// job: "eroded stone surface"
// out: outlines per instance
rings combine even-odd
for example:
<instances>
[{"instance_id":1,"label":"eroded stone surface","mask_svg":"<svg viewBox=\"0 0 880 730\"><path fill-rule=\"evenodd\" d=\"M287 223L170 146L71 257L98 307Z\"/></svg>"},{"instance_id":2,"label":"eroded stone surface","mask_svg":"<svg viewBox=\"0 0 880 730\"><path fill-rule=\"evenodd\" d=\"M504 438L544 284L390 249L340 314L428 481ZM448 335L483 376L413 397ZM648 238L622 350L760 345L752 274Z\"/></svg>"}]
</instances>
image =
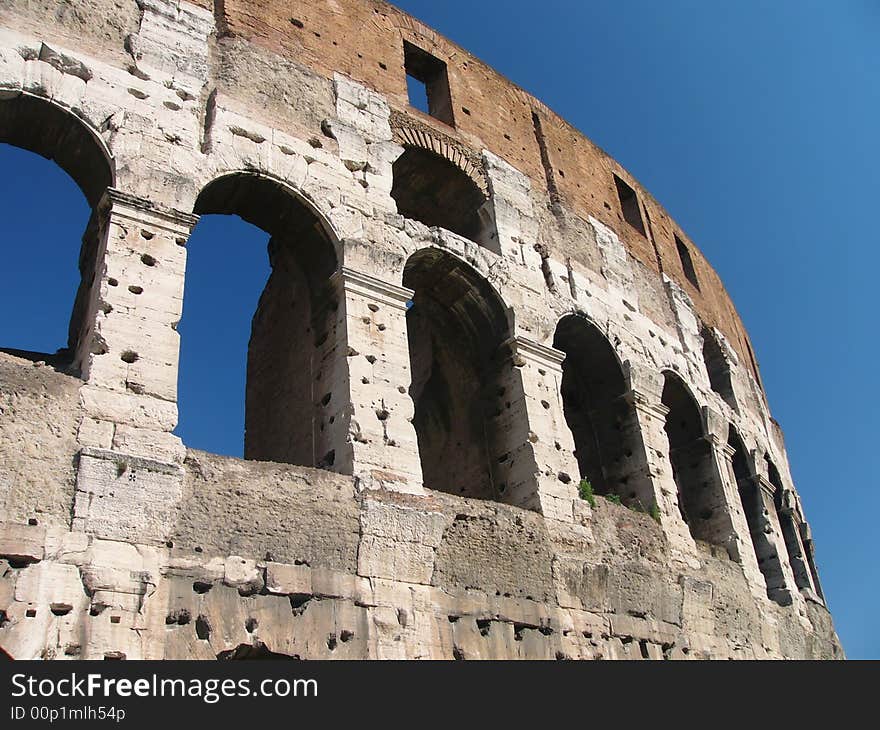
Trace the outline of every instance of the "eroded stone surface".
<instances>
[{"instance_id":1,"label":"eroded stone surface","mask_svg":"<svg viewBox=\"0 0 880 730\"><path fill-rule=\"evenodd\" d=\"M274 1L78 0L62 3L0 2L0 139L54 159L81 185L93 213L83 237L68 347L55 358L0 353L0 644L14 658L235 658L275 655L308 658L829 658L843 656L822 596L812 536L790 474L782 434L770 415L747 334L714 271L683 232L627 172L549 110L467 53L389 5L350 0L328 3ZM269 233L272 274L256 311L248 360L245 454L251 462L188 449L175 434L181 317L189 235L206 212L238 215ZM430 115L409 107L404 70L430 86ZM579 493L581 478L591 479L595 497Z\"/></svg>"}]
</instances>

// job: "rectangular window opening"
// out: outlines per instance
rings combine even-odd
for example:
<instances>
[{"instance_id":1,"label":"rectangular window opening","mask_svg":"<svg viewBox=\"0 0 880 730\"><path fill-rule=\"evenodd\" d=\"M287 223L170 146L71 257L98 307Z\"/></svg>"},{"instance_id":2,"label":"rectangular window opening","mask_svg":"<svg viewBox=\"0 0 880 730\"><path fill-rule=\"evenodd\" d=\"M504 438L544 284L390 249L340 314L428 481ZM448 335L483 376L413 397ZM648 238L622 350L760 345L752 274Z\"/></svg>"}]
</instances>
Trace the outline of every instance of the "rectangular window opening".
<instances>
[{"instance_id":1,"label":"rectangular window opening","mask_svg":"<svg viewBox=\"0 0 880 730\"><path fill-rule=\"evenodd\" d=\"M407 77L407 87L410 105L449 125L454 127L454 118L446 64L442 61L423 50L405 41L404 46L404 64Z\"/></svg>"},{"instance_id":2,"label":"rectangular window opening","mask_svg":"<svg viewBox=\"0 0 880 730\"><path fill-rule=\"evenodd\" d=\"M623 216L626 222L635 229L643 236L646 236L646 231L637 195L634 189L616 175L614 175L615 184Z\"/></svg>"},{"instance_id":3,"label":"rectangular window opening","mask_svg":"<svg viewBox=\"0 0 880 730\"><path fill-rule=\"evenodd\" d=\"M692 285L698 290L700 289L699 283L693 263L690 252L686 244L680 238L677 234L674 234L675 241L678 253L685 276Z\"/></svg>"},{"instance_id":4,"label":"rectangular window opening","mask_svg":"<svg viewBox=\"0 0 880 730\"><path fill-rule=\"evenodd\" d=\"M410 105L426 114L430 114L428 97L426 85L411 75L407 74L406 79L408 96Z\"/></svg>"}]
</instances>

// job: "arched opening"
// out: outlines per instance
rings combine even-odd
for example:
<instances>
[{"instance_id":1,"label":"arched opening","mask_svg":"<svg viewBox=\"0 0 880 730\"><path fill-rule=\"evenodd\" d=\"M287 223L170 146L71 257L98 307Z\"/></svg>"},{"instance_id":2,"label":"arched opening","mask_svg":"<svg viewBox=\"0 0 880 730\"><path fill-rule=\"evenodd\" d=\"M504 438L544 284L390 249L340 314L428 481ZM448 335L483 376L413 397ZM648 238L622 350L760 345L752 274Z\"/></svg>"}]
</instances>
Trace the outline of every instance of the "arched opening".
<instances>
[{"instance_id":1,"label":"arched opening","mask_svg":"<svg viewBox=\"0 0 880 730\"><path fill-rule=\"evenodd\" d=\"M725 402L737 411L737 405L732 383L729 363L715 334L708 328L704 326L701 331L703 342L703 357L712 390L719 394Z\"/></svg>"},{"instance_id":2,"label":"arched opening","mask_svg":"<svg viewBox=\"0 0 880 730\"><path fill-rule=\"evenodd\" d=\"M643 464L639 459L642 449L640 432L633 405L627 396L628 389L621 366L611 345L598 328L582 316L569 315L562 318L556 328L553 347L566 353L562 366L561 392L565 419L572 434L581 478L589 481L595 494L615 494L648 510L653 504L652 492L646 490L638 472Z\"/></svg>"},{"instance_id":3,"label":"arched opening","mask_svg":"<svg viewBox=\"0 0 880 730\"><path fill-rule=\"evenodd\" d=\"M232 660L286 661L291 661L299 659L299 656L285 654L271 651L264 643L255 640L253 644L240 644L236 648L219 652L216 659L225 661Z\"/></svg>"},{"instance_id":4,"label":"arched opening","mask_svg":"<svg viewBox=\"0 0 880 730\"><path fill-rule=\"evenodd\" d=\"M504 427L504 416L510 412L512 395L508 392L504 370L506 359L503 344L511 335L504 304L485 280L471 268L451 255L436 249L424 249L411 256L405 267L403 283L415 292L406 316L412 377L410 393L415 406L414 420L425 487L481 499L501 499L506 487L502 474L508 454L504 447L511 434Z\"/></svg>"},{"instance_id":5,"label":"arched opening","mask_svg":"<svg viewBox=\"0 0 880 730\"><path fill-rule=\"evenodd\" d=\"M244 458L332 468L334 460L324 434L326 421L348 402L338 395L332 406L323 386L333 374L321 365L335 347L336 302L329 279L338 267L334 245L320 218L285 185L257 174L241 173L220 178L207 185L196 201L195 212L202 217L188 243L188 272L181 330L180 393L180 434L187 444ZM240 400L230 396L230 389L239 390L244 383L244 412ZM268 261L252 249L266 244ZM228 373L236 385L216 379Z\"/></svg>"},{"instance_id":6,"label":"arched opening","mask_svg":"<svg viewBox=\"0 0 880 730\"><path fill-rule=\"evenodd\" d=\"M490 224L491 216L487 209L487 197L474 181L457 166L445 158L429 150L412 146L406 146L403 153L393 164L393 184L391 194L397 204L398 212L405 217L419 221L430 227L437 226L444 228L497 252L497 243Z\"/></svg>"},{"instance_id":7,"label":"arched opening","mask_svg":"<svg viewBox=\"0 0 880 730\"><path fill-rule=\"evenodd\" d=\"M100 235L95 208L114 179L113 163L102 142L81 120L52 102L25 94L0 101L0 167L10 172L3 178L2 206L5 231L4 270L9 272L0 295L0 304L6 312L15 312L4 324L1 343L15 353L34 356L57 351L50 359L56 366L69 367L74 359L78 345L91 325L90 304Z\"/></svg>"},{"instance_id":8,"label":"arched opening","mask_svg":"<svg viewBox=\"0 0 880 730\"><path fill-rule=\"evenodd\" d=\"M665 425L665 430L669 443L669 457L678 494L678 504L681 516L689 528L694 539L724 545L728 537L720 527L727 520L725 500L713 460L711 446L704 433L700 408L681 379L673 373L665 372L661 403L668 409Z\"/></svg>"},{"instance_id":9,"label":"arched opening","mask_svg":"<svg viewBox=\"0 0 880 730\"><path fill-rule=\"evenodd\" d=\"M774 505L796 585L798 589L812 589L810 570L799 536L799 531L792 505L784 503L784 490L779 472L772 460L765 454L765 460L768 472L768 480L774 488Z\"/></svg>"},{"instance_id":10,"label":"arched opening","mask_svg":"<svg viewBox=\"0 0 880 730\"><path fill-rule=\"evenodd\" d=\"M732 466L742 506L747 522L753 547L759 568L764 577L767 588L768 597L777 601L781 589L785 586L783 573L776 549L768 534L771 528L761 492L759 480L751 474L748 464L745 447L741 438L734 428L729 427L728 445L733 451Z\"/></svg>"}]
</instances>

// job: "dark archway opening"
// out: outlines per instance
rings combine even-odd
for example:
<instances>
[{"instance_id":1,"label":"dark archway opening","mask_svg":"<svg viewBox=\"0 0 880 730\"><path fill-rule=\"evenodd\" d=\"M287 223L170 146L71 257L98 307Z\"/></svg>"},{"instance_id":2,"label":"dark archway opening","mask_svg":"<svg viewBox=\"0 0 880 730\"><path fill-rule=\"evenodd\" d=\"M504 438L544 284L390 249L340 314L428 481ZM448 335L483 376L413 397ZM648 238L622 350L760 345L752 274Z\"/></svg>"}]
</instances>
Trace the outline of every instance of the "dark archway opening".
<instances>
[{"instance_id":1,"label":"dark archway opening","mask_svg":"<svg viewBox=\"0 0 880 730\"><path fill-rule=\"evenodd\" d=\"M632 403L627 397L628 389L621 367L613 348L597 327L580 315L567 315L558 323L553 342L553 347L566 353L562 368L561 392L565 419L572 434L581 478L589 481L595 494L614 494L647 510L654 504L652 494L644 488L639 472L644 463L639 458L643 451L638 423Z\"/></svg>"},{"instance_id":2,"label":"dark archway opening","mask_svg":"<svg viewBox=\"0 0 880 730\"><path fill-rule=\"evenodd\" d=\"M414 254L405 265L403 284L416 292L406 315L412 376L410 391L415 407L414 421L425 487L480 499L500 499L506 488L501 472L508 455L504 446L511 434L503 422L511 403L504 372L506 359L503 345L511 334L504 305L486 281L468 266L451 255L436 249L425 249Z\"/></svg>"},{"instance_id":3,"label":"dark archway opening","mask_svg":"<svg viewBox=\"0 0 880 730\"><path fill-rule=\"evenodd\" d=\"M237 660L280 661L294 661L299 659L299 656L285 654L271 651L266 645L256 640L253 644L240 644L234 649L222 651L217 654L217 659L222 661Z\"/></svg>"},{"instance_id":4,"label":"dark archway opening","mask_svg":"<svg viewBox=\"0 0 880 730\"><path fill-rule=\"evenodd\" d=\"M195 213L217 219L200 221L190 239L184 316L181 322L180 404L181 422L178 432L187 443L234 455L241 455L241 408L226 392L212 388L213 371L220 368L233 369L238 385L244 380L244 458L321 467L334 466L323 432L333 407L342 407L348 400L338 396L332 407L324 401L323 382L333 374L322 369L322 361L335 346L337 304L329 280L338 267L333 242L318 216L290 190L274 180L254 174L227 175L209 184L196 200ZM268 261L243 250L242 242L262 245L268 236ZM215 282L205 280L203 273L223 268L224 277ZM225 428L216 423L221 414L226 422ZM229 438L232 424L239 435ZM241 351L246 337L246 357ZM201 229L208 224L205 239Z\"/></svg>"},{"instance_id":5,"label":"dark archway opening","mask_svg":"<svg viewBox=\"0 0 880 730\"><path fill-rule=\"evenodd\" d=\"M759 480L751 475L746 455L746 450L741 438L734 428L730 426L727 445L733 450L732 465L741 502L748 526L753 547L759 568L764 577L767 588L768 597L774 600L781 600L780 591L785 585L782 569L776 549L768 534L771 528L761 492Z\"/></svg>"},{"instance_id":6,"label":"dark archway opening","mask_svg":"<svg viewBox=\"0 0 880 730\"><path fill-rule=\"evenodd\" d=\"M703 357L712 390L719 394L725 402L735 410L738 409L731 378L730 365L714 333L708 328L704 326L701 331L703 342Z\"/></svg>"},{"instance_id":7,"label":"dark archway opening","mask_svg":"<svg viewBox=\"0 0 880 730\"><path fill-rule=\"evenodd\" d=\"M0 295L0 305L9 315L3 326L2 345L14 347L11 353L47 360L59 367L70 368L79 343L91 327L88 304L91 298L100 234L94 210L114 178L113 164L101 142L80 119L51 102L24 94L0 101L0 166L7 174L3 177L2 204L5 229L4 268L10 273ZM46 358L43 353L56 353ZM56 164L45 163L40 157Z\"/></svg>"},{"instance_id":8,"label":"dark archway opening","mask_svg":"<svg viewBox=\"0 0 880 730\"><path fill-rule=\"evenodd\" d=\"M665 430L668 438L670 462L678 494L678 503L681 517L687 524L694 539L721 545L726 545L728 536L722 527L727 518L723 493L714 464L711 446L704 433L700 408L681 379L673 373L664 373L662 403L669 409L666 417Z\"/></svg>"},{"instance_id":9,"label":"dark archway opening","mask_svg":"<svg viewBox=\"0 0 880 730\"><path fill-rule=\"evenodd\" d=\"M391 194L397 204L398 212L405 217L419 221L430 227L437 226L444 228L497 252L497 244L489 223L491 217L486 208L487 198L473 180L453 163L443 157L425 149L407 146L402 154L393 164L393 184Z\"/></svg>"}]
</instances>

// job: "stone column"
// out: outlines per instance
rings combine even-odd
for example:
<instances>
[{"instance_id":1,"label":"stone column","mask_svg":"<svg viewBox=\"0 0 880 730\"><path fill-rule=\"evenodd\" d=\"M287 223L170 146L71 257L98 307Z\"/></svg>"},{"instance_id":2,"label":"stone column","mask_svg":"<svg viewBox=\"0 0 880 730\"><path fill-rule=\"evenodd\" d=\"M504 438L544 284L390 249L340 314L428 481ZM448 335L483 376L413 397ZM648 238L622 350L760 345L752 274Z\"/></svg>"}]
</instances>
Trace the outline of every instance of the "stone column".
<instances>
[{"instance_id":1,"label":"stone column","mask_svg":"<svg viewBox=\"0 0 880 730\"><path fill-rule=\"evenodd\" d=\"M693 544L687 526L681 518L678 507L678 491L675 483L669 458L669 444L665 429L666 418L670 410L658 400L660 396L644 390L633 388L628 395L632 401L645 452L646 491L650 490L654 501L659 508L660 522L671 543L680 547L682 543L689 546Z\"/></svg>"},{"instance_id":2,"label":"stone column","mask_svg":"<svg viewBox=\"0 0 880 730\"><path fill-rule=\"evenodd\" d=\"M796 586L805 596L813 600L817 600L819 592L815 585L806 549L802 540L801 531L798 526L801 521L797 513L795 493L790 490L784 488L778 502L780 506L777 510L777 515L779 522Z\"/></svg>"},{"instance_id":3,"label":"stone column","mask_svg":"<svg viewBox=\"0 0 880 730\"><path fill-rule=\"evenodd\" d=\"M757 562L749 562L749 556L754 554L749 540L744 539L749 535L748 526L742 508L737 485L733 472L732 460L735 452L728 444L729 423L721 414L704 405L702 412L705 430L708 435L706 439L711 449L711 472L710 477L718 486L717 499L706 507L712 510L712 515L703 526L714 538L712 542L725 547L731 558L741 563L750 579L758 579Z\"/></svg>"},{"instance_id":4,"label":"stone column","mask_svg":"<svg viewBox=\"0 0 880 730\"><path fill-rule=\"evenodd\" d=\"M506 421L497 429L507 440L504 450L508 458L497 466L500 481L506 485L502 498L505 502L541 512L545 517L568 521L572 520L572 500L577 499L578 467L574 454L574 442L564 417L561 390L563 352L517 335L501 345L509 349L509 361L504 372L504 408L499 416Z\"/></svg>"},{"instance_id":5,"label":"stone column","mask_svg":"<svg viewBox=\"0 0 880 730\"><path fill-rule=\"evenodd\" d=\"M414 407L409 391L411 376L406 318L407 304L413 296L413 291L343 267L335 276L344 322L343 335L347 346L345 376L348 401L342 424L350 447L351 471L364 487L380 487L416 493L422 493L422 476L416 432L412 422Z\"/></svg>"},{"instance_id":6,"label":"stone column","mask_svg":"<svg viewBox=\"0 0 880 730\"><path fill-rule=\"evenodd\" d=\"M771 551L770 558L770 572L765 572L768 586L768 595L774 600L782 605L789 605L792 601L792 592L791 587L795 585L793 576L788 561L781 560L787 553L775 507L774 498L776 487L763 475L759 474L754 478L761 503L762 513L761 518L763 523L761 527L768 546Z\"/></svg>"},{"instance_id":7,"label":"stone column","mask_svg":"<svg viewBox=\"0 0 880 730\"><path fill-rule=\"evenodd\" d=\"M661 525L672 545L678 548L687 547L692 550L693 542L687 526L681 518L678 507L678 491L673 476L669 453L669 444L665 429L666 420L669 410L662 402L663 376L652 369L628 362L626 368L631 390L627 397L632 401L636 420L644 450L644 490L646 499L651 496L659 509Z\"/></svg>"},{"instance_id":8,"label":"stone column","mask_svg":"<svg viewBox=\"0 0 880 730\"><path fill-rule=\"evenodd\" d=\"M807 561L816 595L820 602L824 605L824 593L821 586L815 561L815 547L810 526L806 521L802 521L799 526L800 537L805 551L805 557Z\"/></svg>"},{"instance_id":9,"label":"stone column","mask_svg":"<svg viewBox=\"0 0 880 730\"><path fill-rule=\"evenodd\" d=\"M739 490L733 467L735 449L725 442L717 444L717 460L721 465L722 481L729 506L729 511L732 533L727 552L740 564L750 587L757 596L766 596L766 584L759 568L748 525L739 494Z\"/></svg>"},{"instance_id":10,"label":"stone column","mask_svg":"<svg viewBox=\"0 0 880 730\"><path fill-rule=\"evenodd\" d=\"M81 270L93 272L82 284L76 303L80 329L74 359L85 382L80 391L83 414L78 437L81 446L72 528L108 538L155 544L164 544L172 530L182 486L183 443L171 433L177 423L177 389L179 338L176 328L181 315L186 256L185 243L198 217L177 211L158 209L148 201L109 188L90 223L91 245L84 246L84 256L94 257L92 263L81 261Z\"/></svg>"},{"instance_id":11,"label":"stone column","mask_svg":"<svg viewBox=\"0 0 880 730\"><path fill-rule=\"evenodd\" d=\"M109 188L98 208L95 223L97 240L94 275L89 291L81 292L82 326L74 359L86 384L81 391L85 414L80 430L81 445L109 449L171 462L182 462L184 451L179 439L171 434L177 423L177 391L179 336L176 328L181 316L186 257L185 243L198 218L190 214L154 208L148 201Z\"/></svg>"}]
</instances>

